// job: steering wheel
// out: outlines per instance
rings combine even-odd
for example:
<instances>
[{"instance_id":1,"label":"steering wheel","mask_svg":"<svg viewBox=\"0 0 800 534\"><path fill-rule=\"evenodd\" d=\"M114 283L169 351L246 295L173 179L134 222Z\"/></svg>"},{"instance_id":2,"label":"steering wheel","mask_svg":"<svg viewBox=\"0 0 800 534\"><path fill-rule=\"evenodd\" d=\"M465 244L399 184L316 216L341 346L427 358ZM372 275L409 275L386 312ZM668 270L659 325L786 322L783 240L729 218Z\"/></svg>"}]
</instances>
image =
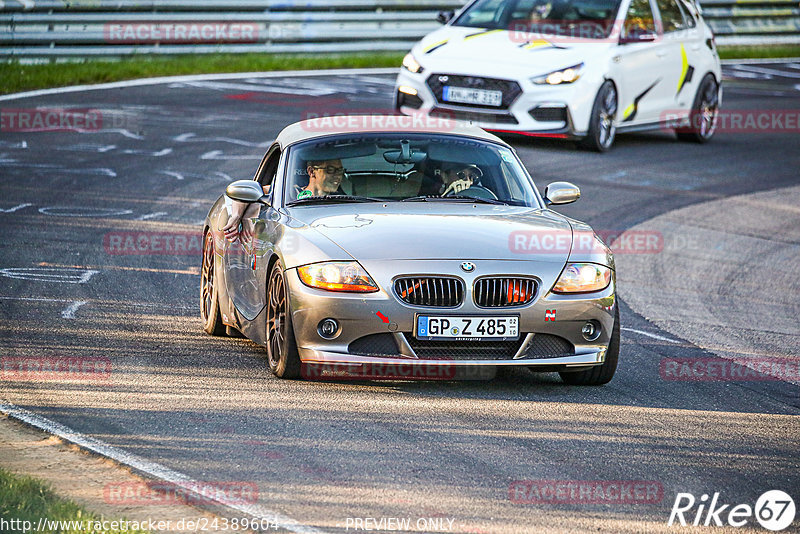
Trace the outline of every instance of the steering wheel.
<instances>
[{"instance_id":1,"label":"steering wheel","mask_svg":"<svg viewBox=\"0 0 800 534\"><path fill-rule=\"evenodd\" d=\"M473 185L468 188L463 190L458 193L451 192L446 195L446 197L458 195L459 196L467 196L475 198L495 200L499 200L497 196L490 190L482 186L478 185Z\"/></svg>"}]
</instances>

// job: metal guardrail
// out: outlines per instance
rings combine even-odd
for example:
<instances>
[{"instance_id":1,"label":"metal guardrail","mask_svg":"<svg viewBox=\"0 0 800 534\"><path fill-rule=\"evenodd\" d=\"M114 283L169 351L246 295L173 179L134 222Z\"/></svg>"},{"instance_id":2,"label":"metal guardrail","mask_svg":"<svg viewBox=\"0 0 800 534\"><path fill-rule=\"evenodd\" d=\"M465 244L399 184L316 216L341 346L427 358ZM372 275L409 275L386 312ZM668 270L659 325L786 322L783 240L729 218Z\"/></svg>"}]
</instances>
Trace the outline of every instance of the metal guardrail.
<instances>
[{"instance_id":1,"label":"metal guardrail","mask_svg":"<svg viewBox=\"0 0 800 534\"><path fill-rule=\"evenodd\" d=\"M149 0L0 0L0 58L46 58L230 52L284 53L300 52L405 51L426 34L437 28L436 13L440 10L458 9L465 0ZM704 14L721 44L800 43L800 7L796 0L702 0Z\"/></svg>"}]
</instances>

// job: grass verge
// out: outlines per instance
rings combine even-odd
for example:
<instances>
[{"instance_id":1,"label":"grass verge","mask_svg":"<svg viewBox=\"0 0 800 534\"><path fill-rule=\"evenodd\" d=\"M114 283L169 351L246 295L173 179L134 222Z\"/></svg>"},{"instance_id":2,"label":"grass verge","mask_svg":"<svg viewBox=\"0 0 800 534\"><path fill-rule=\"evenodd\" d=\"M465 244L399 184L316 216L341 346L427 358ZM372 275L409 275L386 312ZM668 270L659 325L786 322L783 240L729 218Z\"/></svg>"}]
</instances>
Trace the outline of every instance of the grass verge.
<instances>
[{"instance_id":1,"label":"grass verge","mask_svg":"<svg viewBox=\"0 0 800 534\"><path fill-rule=\"evenodd\" d=\"M787 58L793 58L800 57L800 44L788 45L762 45L754 46L734 45L718 46L721 59L764 59Z\"/></svg>"},{"instance_id":2,"label":"grass verge","mask_svg":"<svg viewBox=\"0 0 800 534\"><path fill-rule=\"evenodd\" d=\"M73 502L59 497L53 493L51 489L37 479L25 476L18 476L0 468L0 523L0 532L19 533L34 532L42 518L49 522L46 526L43 522L38 534L147 534L145 530L123 529L127 526L136 526L129 523L125 525L108 520L102 525L103 518L90 512Z\"/></svg>"},{"instance_id":3,"label":"grass verge","mask_svg":"<svg viewBox=\"0 0 800 534\"><path fill-rule=\"evenodd\" d=\"M101 83L146 77L229 72L254 72L284 70L311 70L341 68L399 67L403 53L370 53L365 54L268 55L264 54L219 54L160 57L131 57L116 61L97 60L75 63L21 64L14 62L0 64L0 94L62 86Z\"/></svg>"},{"instance_id":4,"label":"grass verge","mask_svg":"<svg viewBox=\"0 0 800 534\"><path fill-rule=\"evenodd\" d=\"M403 53L387 52L383 53L345 54L272 54L218 54L159 57L129 57L117 61L95 60L76 62L37 64L21 64L14 62L0 62L0 94L4 94L44 88L100 83L147 77L228 72L254 72L284 70L311 70L341 68L399 67ZM800 45L761 45L757 46L720 46L719 51L721 59L800 57Z\"/></svg>"}]
</instances>

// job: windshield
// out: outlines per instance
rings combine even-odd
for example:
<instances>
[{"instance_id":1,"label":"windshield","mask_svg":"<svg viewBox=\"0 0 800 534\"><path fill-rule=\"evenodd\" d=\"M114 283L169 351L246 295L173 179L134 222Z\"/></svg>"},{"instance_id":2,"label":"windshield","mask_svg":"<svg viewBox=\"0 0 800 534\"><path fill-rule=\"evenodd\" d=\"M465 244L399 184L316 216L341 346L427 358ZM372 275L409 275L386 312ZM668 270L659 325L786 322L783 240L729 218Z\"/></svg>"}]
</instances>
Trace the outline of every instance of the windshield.
<instances>
[{"instance_id":1,"label":"windshield","mask_svg":"<svg viewBox=\"0 0 800 534\"><path fill-rule=\"evenodd\" d=\"M526 32L555 35L566 35L578 38L601 39L608 37L611 32L621 0L479 0L470 6L453 22L453 26L461 26L488 29L503 29L515 32Z\"/></svg>"},{"instance_id":2,"label":"windshield","mask_svg":"<svg viewBox=\"0 0 800 534\"><path fill-rule=\"evenodd\" d=\"M532 181L514 153L507 147L479 140L449 135L400 133L396 134L362 134L309 141L291 147L288 159L286 186L284 192L286 206L314 205L341 202L474 202L534 207L541 207Z\"/></svg>"}]
</instances>

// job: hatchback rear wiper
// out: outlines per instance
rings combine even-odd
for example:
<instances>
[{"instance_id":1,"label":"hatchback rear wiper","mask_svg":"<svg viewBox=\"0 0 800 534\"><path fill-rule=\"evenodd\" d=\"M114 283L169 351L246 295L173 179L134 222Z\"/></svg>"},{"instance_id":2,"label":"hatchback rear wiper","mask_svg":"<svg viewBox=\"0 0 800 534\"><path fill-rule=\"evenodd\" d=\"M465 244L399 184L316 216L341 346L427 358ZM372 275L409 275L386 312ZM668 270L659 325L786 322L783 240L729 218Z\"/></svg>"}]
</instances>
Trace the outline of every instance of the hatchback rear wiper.
<instances>
[{"instance_id":1,"label":"hatchback rear wiper","mask_svg":"<svg viewBox=\"0 0 800 534\"><path fill-rule=\"evenodd\" d=\"M508 203L499 200L479 198L461 195L455 195L443 197L431 195L421 196L410 197L402 200L402 202L417 202L440 201L447 201L451 200L466 201L470 202L491 204L508 205Z\"/></svg>"},{"instance_id":2,"label":"hatchback rear wiper","mask_svg":"<svg viewBox=\"0 0 800 534\"><path fill-rule=\"evenodd\" d=\"M381 199L371 197L354 195L328 195L326 196L319 196L307 197L291 201L286 203L287 206L293 206L303 204L326 203L350 203L373 202L382 202Z\"/></svg>"}]
</instances>

